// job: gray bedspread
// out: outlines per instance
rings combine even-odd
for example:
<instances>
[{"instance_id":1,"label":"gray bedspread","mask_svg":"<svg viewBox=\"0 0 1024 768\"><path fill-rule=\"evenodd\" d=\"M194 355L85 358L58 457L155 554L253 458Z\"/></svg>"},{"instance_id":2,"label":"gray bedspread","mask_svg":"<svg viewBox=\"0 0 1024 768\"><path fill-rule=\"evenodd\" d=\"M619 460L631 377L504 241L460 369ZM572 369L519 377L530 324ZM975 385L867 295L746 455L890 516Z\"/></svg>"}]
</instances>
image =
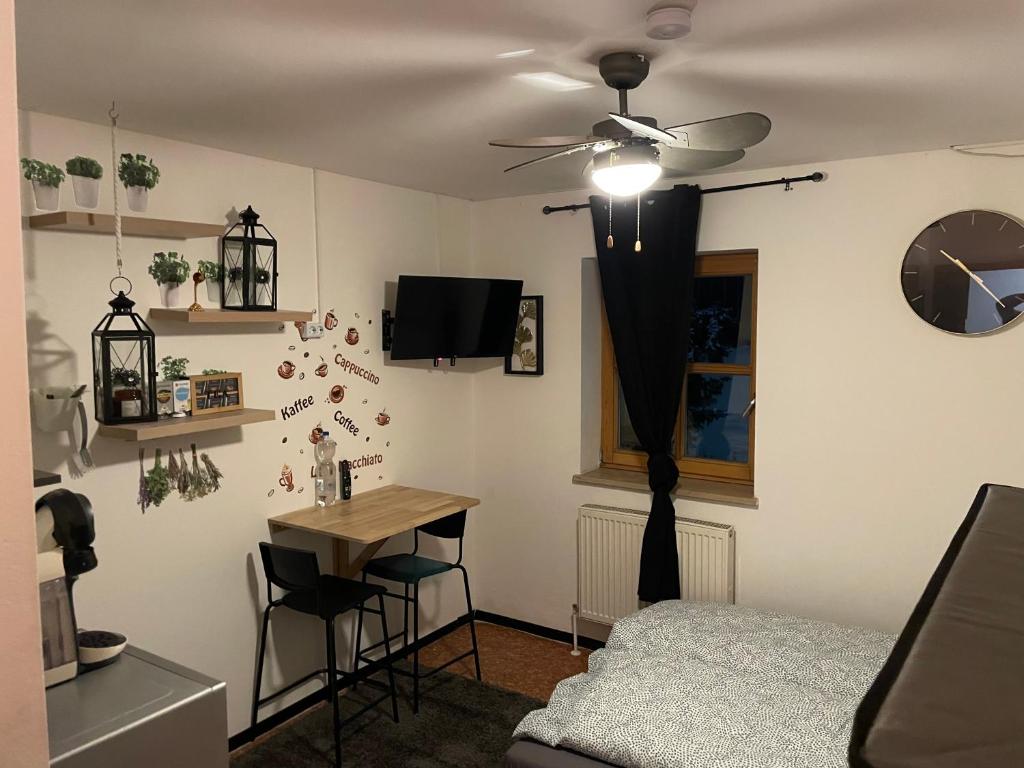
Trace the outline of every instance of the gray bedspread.
<instances>
[{"instance_id":1,"label":"gray bedspread","mask_svg":"<svg viewBox=\"0 0 1024 768\"><path fill-rule=\"evenodd\" d=\"M590 655L589 671L560 682L546 708L529 713L517 727L515 736L569 749L627 768L845 768L852 715L892 648L896 636L731 605L665 601L616 622L605 648Z\"/></svg>"}]
</instances>

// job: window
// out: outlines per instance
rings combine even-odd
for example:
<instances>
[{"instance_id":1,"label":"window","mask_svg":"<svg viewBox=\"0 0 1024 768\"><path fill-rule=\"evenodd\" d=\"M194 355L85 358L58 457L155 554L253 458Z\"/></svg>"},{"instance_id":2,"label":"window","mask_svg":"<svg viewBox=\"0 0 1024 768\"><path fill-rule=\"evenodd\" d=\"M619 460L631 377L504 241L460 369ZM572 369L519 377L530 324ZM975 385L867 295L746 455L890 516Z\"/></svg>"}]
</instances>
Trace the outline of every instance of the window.
<instances>
[{"instance_id":1,"label":"window","mask_svg":"<svg viewBox=\"0 0 1024 768\"><path fill-rule=\"evenodd\" d=\"M699 254L695 266L694 309L688 361L673 448L679 470L684 477L753 484L757 253L749 252ZM641 451L621 393L607 320L603 318L602 393L602 467L641 470L646 468L646 455Z\"/></svg>"}]
</instances>

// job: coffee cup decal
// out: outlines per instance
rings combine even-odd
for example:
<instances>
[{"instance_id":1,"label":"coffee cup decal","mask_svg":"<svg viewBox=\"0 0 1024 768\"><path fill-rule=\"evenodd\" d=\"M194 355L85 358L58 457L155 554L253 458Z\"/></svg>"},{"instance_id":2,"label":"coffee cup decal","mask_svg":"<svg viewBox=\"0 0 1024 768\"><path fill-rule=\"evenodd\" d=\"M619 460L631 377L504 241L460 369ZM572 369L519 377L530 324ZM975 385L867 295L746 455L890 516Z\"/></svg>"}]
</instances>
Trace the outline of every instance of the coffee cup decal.
<instances>
[{"instance_id":1,"label":"coffee cup decal","mask_svg":"<svg viewBox=\"0 0 1024 768\"><path fill-rule=\"evenodd\" d=\"M329 398L331 402L336 404L342 402L343 398L344 400L346 386L342 385L334 385L329 392Z\"/></svg>"},{"instance_id":2,"label":"coffee cup decal","mask_svg":"<svg viewBox=\"0 0 1024 768\"><path fill-rule=\"evenodd\" d=\"M278 483L289 492L294 491L294 482L292 469L286 464L282 466L281 476Z\"/></svg>"},{"instance_id":3,"label":"coffee cup decal","mask_svg":"<svg viewBox=\"0 0 1024 768\"><path fill-rule=\"evenodd\" d=\"M311 430L309 437L309 442L315 445L322 439L323 433L322 426L318 425Z\"/></svg>"},{"instance_id":4,"label":"coffee cup decal","mask_svg":"<svg viewBox=\"0 0 1024 768\"><path fill-rule=\"evenodd\" d=\"M358 330L354 327L349 327L345 337L345 341L350 345L354 345L358 344L359 340L359 335Z\"/></svg>"},{"instance_id":5,"label":"coffee cup decal","mask_svg":"<svg viewBox=\"0 0 1024 768\"><path fill-rule=\"evenodd\" d=\"M378 414L375 419L376 423L382 426L385 426L389 424L391 420L391 416L387 414L385 410L381 410Z\"/></svg>"},{"instance_id":6,"label":"coffee cup decal","mask_svg":"<svg viewBox=\"0 0 1024 768\"><path fill-rule=\"evenodd\" d=\"M277 368L278 375L283 379L291 379L295 372L296 367L290 360L284 360Z\"/></svg>"},{"instance_id":7,"label":"coffee cup decal","mask_svg":"<svg viewBox=\"0 0 1024 768\"><path fill-rule=\"evenodd\" d=\"M333 312L333 310L327 312L324 318L324 325L326 330L333 330L338 324L338 320L336 316Z\"/></svg>"},{"instance_id":8,"label":"coffee cup decal","mask_svg":"<svg viewBox=\"0 0 1024 768\"><path fill-rule=\"evenodd\" d=\"M328 374L328 366L326 362L322 362L315 370L315 375L322 377L326 377Z\"/></svg>"}]
</instances>

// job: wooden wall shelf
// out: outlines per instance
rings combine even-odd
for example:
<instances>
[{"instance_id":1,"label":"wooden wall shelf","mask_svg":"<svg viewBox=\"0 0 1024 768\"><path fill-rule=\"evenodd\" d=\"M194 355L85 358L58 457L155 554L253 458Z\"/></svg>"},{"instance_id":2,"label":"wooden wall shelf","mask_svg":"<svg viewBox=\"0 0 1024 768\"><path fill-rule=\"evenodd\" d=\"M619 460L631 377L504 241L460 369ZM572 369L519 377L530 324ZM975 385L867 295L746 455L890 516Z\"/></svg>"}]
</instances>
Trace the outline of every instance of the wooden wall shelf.
<instances>
[{"instance_id":1,"label":"wooden wall shelf","mask_svg":"<svg viewBox=\"0 0 1024 768\"><path fill-rule=\"evenodd\" d=\"M168 239L184 239L218 237L222 235L227 227L223 225L128 216L122 216L122 233L126 236L135 236ZM105 234L113 234L113 215L71 211L60 211L56 212L29 216L28 221L30 229Z\"/></svg>"},{"instance_id":2,"label":"wooden wall shelf","mask_svg":"<svg viewBox=\"0 0 1024 768\"><path fill-rule=\"evenodd\" d=\"M177 418L171 417L152 422L116 425L99 425L97 433L99 436L135 442L169 438L269 421L273 421L277 414L272 410L244 408L240 410L224 413Z\"/></svg>"},{"instance_id":3,"label":"wooden wall shelf","mask_svg":"<svg viewBox=\"0 0 1024 768\"><path fill-rule=\"evenodd\" d=\"M214 325L218 324L231 325L292 322L311 322L313 315L313 311L295 311L287 310L265 311L239 311L212 309L205 309L201 312L191 312L186 309L151 308L149 314L150 320L178 322L194 325Z\"/></svg>"},{"instance_id":4,"label":"wooden wall shelf","mask_svg":"<svg viewBox=\"0 0 1024 768\"><path fill-rule=\"evenodd\" d=\"M62 479L60 474L34 469L33 470L33 486L36 488L62 483Z\"/></svg>"}]
</instances>

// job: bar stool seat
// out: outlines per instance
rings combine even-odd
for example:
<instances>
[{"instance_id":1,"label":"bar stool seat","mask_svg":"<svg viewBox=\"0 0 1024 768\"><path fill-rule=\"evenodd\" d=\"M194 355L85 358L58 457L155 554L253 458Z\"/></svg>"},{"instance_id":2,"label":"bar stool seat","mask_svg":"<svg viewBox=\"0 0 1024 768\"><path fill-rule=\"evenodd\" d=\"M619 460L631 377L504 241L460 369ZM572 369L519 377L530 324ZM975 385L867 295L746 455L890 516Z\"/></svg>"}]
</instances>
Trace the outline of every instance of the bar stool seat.
<instances>
[{"instance_id":1,"label":"bar stool seat","mask_svg":"<svg viewBox=\"0 0 1024 768\"><path fill-rule=\"evenodd\" d=\"M452 570L457 566L453 564L413 554L397 554L370 560L363 569L365 573L385 579L402 583L414 583L422 579Z\"/></svg>"},{"instance_id":2,"label":"bar stool seat","mask_svg":"<svg viewBox=\"0 0 1024 768\"><path fill-rule=\"evenodd\" d=\"M411 606L413 615L412 672L396 668L393 673L413 677L413 712L418 714L420 697L419 686L420 680L431 676L467 657L473 656L477 681L482 679L468 573L462 562L466 511L462 511L422 525L414 529L414 547L411 553L386 556L372 559L363 567L362 582L371 576L404 584L403 595L386 591L384 595L403 602L403 627L401 632L390 638L386 632L384 640L366 647L362 647L362 628L364 608L359 609L356 632L353 669L359 670L360 664L372 663L369 653L383 646L386 654L390 653L389 641L401 637L407 654L410 647L408 632L409 626L408 613ZM463 620L469 624L472 648L425 673L420 671L419 662L420 639L419 632L419 589L421 581L455 570L462 571L467 611ZM446 562L418 555L420 533L437 538L458 540L458 558L453 562Z\"/></svg>"},{"instance_id":3,"label":"bar stool seat","mask_svg":"<svg viewBox=\"0 0 1024 768\"><path fill-rule=\"evenodd\" d=\"M260 708L314 678L324 678L326 696L332 706L332 716L335 768L341 768L341 727L390 699L392 716L396 724L399 718L393 668L391 664L390 643L384 600L385 587L320 573L316 552L261 542L259 547L267 581L267 605L264 611L257 652L257 661L251 709L251 728L256 728ZM281 607L318 617L324 622L327 667L313 671L267 696L260 698L271 611ZM360 680L374 684L370 676L375 670L353 668L352 673L339 670L337 663L335 637L335 622L343 613L357 609L361 631L363 613L377 614L380 619L385 654L378 671L387 672L387 685L379 684L387 691L384 695L367 703L343 721L340 716L339 684L355 686ZM274 599L273 587L283 590L284 594ZM365 604L376 597L377 609L370 608Z\"/></svg>"},{"instance_id":4,"label":"bar stool seat","mask_svg":"<svg viewBox=\"0 0 1024 768\"><path fill-rule=\"evenodd\" d=\"M314 591L296 591L288 592L281 597L281 603L288 608L326 620L358 607L370 599L387 591L383 586L346 579L326 574L320 574L318 582L318 589Z\"/></svg>"}]
</instances>

